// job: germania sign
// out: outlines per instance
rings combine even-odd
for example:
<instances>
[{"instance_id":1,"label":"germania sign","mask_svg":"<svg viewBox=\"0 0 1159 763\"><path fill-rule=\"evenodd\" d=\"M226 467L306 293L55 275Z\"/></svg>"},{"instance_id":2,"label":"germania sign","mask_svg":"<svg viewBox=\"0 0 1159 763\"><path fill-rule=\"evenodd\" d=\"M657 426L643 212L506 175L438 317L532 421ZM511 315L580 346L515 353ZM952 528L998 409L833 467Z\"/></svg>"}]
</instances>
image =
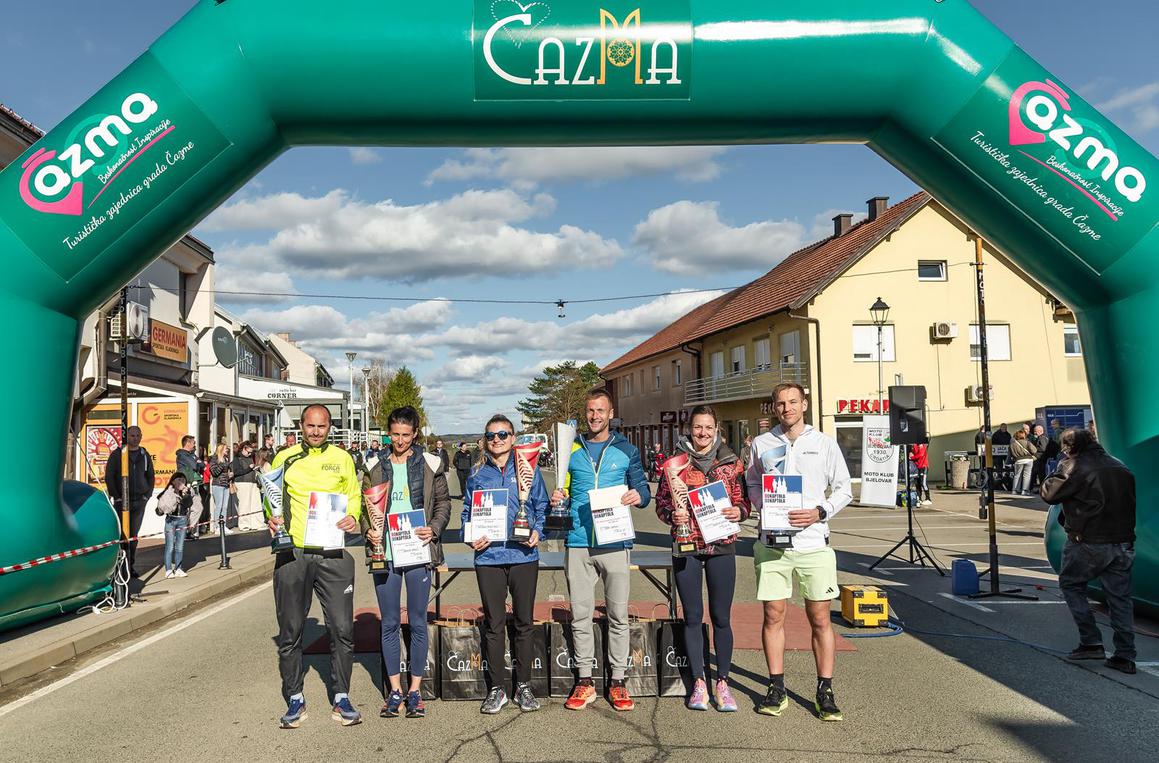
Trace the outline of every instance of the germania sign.
<instances>
[{"instance_id":1,"label":"germania sign","mask_svg":"<svg viewBox=\"0 0 1159 763\"><path fill-rule=\"evenodd\" d=\"M538 0L524 4L515 0L475 0L473 40L477 100L592 100L687 99L690 95L692 32L689 0L662 0L619 2L612 0Z\"/></svg>"}]
</instances>

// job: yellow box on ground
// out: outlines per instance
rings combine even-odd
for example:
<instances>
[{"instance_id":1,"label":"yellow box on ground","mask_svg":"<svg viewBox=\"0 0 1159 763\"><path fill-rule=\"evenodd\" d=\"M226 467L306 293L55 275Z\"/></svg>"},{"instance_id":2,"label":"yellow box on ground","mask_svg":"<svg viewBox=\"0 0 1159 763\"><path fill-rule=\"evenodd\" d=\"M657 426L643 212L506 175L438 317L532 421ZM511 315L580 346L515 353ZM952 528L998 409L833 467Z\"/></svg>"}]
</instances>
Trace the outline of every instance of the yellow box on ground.
<instances>
[{"instance_id":1,"label":"yellow box on ground","mask_svg":"<svg viewBox=\"0 0 1159 763\"><path fill-rule=\"evenodd\" d=\"M880 627L885 625L888 620L889 612L888 599L885 591L875 586L859 585L841 585L840 589L841 611L843 619L850 625L856 627Z\"/></svg>"}]
</instances>

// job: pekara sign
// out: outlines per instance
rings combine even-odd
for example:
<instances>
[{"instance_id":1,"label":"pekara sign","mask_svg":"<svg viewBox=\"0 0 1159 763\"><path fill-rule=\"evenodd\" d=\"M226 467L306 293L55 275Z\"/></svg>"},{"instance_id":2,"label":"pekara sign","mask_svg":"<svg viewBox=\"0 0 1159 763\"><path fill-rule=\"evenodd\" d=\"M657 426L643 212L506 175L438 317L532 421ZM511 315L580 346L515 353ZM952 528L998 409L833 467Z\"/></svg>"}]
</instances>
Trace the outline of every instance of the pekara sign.
<instances>
[{"instance_id":1,"label":"pekara sign","mask_svg":"<svg viewBox=\"0 0 1159 763\"><path fill-rule=\"evenodd\" d=\"M693 38L689 0L536 0L528 3L517 0L475 0L473 37L476 100L622 100L689 99L690 93Z\"/></svg>"}]
</instances>

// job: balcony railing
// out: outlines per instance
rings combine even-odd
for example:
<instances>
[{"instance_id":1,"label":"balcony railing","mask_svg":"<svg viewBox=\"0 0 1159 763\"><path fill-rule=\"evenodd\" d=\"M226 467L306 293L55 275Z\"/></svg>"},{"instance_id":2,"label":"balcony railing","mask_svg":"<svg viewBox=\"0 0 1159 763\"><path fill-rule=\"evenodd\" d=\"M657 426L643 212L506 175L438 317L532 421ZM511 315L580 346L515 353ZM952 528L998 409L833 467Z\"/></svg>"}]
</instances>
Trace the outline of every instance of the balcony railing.
<instances>
[{"instance_id":1,"label":"balcony railing","mask_svg":"<svg viewBox=\"0 0 1159 763\"><path fill-rule=\"evenodd\" d=\"M809 379L808 366L804 363L781 363L717 377L686 381L684 405L689 406L700 404L768 397L776 385L785 382L794 382L807 387Z\"/></svg>"}]
</instances>

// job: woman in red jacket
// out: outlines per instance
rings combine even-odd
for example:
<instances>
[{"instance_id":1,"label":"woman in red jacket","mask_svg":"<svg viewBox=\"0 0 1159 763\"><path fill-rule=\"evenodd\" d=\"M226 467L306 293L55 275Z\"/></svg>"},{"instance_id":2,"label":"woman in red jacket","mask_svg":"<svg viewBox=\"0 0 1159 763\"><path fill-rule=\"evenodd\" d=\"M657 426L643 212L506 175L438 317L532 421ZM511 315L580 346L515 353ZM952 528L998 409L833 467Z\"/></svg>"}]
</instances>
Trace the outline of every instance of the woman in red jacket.
<instances>
[{"instance_id":1,"label":"woman in red jacket","mask_svg":"<svg viewBox=\"0 0 1159 763\"><path fill-rule=\"evenodd\" d=\"M673 557L674 576L684 614L685 642L694 681L693 690L688 702L689 709L708 710L708 697L703 656L703 618L702 579L707 579L709 611L713 626L713 645L717 655L717 679L714 692L717 710L731 713L738 708L728 684L733 645L730 617L736 578L735 549L736 534L706 545L695 520L685 506L676 504L665 475L661 472L655 510L661 520L673 527L684 524L690 527L696 554ZM745 519L751 514L744 479L745 466L718 434L716 413L710 406L697 406L691 413L691 437L681 439L676 449L677 457L686 453L691 464L679 475L690 490L718 481L723 482L733 505L721 511L725 518L736 523Z\"/></svg>"},{"instance_id":2,"label":"woman in red jacket","mask_svg":"<svg viewBox=\"0 0 1159 763\"><path fill-rule=\"evenodd\" d=\"M915 484L922 506L932 503L928 486L928 444L917 444L911 446L909 458L917 469Z\"/></svg>"}]
</instances>

